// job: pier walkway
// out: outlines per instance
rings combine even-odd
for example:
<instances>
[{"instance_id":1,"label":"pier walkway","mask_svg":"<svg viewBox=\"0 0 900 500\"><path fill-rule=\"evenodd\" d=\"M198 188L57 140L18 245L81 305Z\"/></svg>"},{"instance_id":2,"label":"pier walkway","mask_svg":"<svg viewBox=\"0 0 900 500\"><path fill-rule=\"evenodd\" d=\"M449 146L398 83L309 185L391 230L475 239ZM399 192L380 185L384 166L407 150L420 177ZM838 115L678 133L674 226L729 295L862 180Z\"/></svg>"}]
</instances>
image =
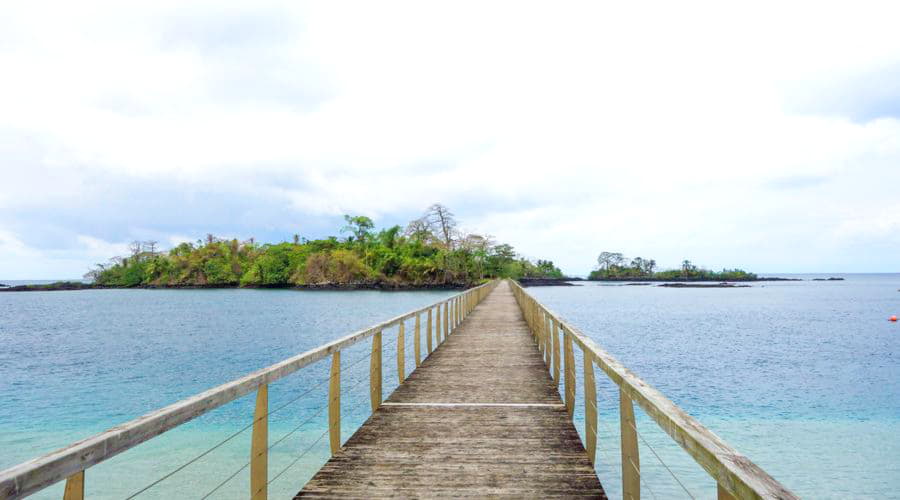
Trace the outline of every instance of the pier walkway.
<instances>
[{"instance_id":1,"label":"pier walkway","mask_svg":"<svg viewBox=\"0 0 900 500\"><path fill-rule=\"evenodd\" d=\"M579 496L606 498L597 476L544 361L508 283L500 283L429 357L407 378L309 482L297 496L345 496L354 497L411 496L480 496L508 495L520 497Z\"/></svg>"}]
</instances>

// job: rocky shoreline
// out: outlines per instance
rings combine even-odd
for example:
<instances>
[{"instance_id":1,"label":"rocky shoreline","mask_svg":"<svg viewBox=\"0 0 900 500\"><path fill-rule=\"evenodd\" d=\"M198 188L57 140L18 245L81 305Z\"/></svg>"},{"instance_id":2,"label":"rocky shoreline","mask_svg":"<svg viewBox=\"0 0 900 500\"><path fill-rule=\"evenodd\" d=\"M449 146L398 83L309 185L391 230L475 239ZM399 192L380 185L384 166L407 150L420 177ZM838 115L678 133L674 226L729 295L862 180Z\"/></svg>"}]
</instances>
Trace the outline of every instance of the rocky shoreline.
<instances>
[{"instance_id":1,"label":"rocky shoreline","mask_svg":"<svg viewBox=\"0 0 900 500\"><path fill-rule=\"evenodd\" d=\"M665 283L658 285L658 287L679 288L748 288L752 286L750 285L725 282L719 283L682 283Z\"/></svg>"},{"instance_id":2,"label":"rocky shoreline","mask_svg":"<svg viewBox=\"0 0 900 500\"><path fill-rule=\"evenodd\" d=\"M303 290L371 290L394 291L417 290L461 290L475 286L475 284L459 283L433 284L403 284L374 282L368 283L325 283L301 285L288 284L265 286L213 285L145 285L133 287L121 287L75 282L59 282L48 284L22 285L0 288L0 292L64 291L114 289L254 289L280 289Z\"/></svg>"},{"instance_id":3,"label":"rocky shoreline","mask_svg":"<svg viewBox=\"0 0 900 500\"><path fill-rule=\"evenodd\" d=\"M687 278L670 278L666 279L662 278L646 277L623 277L620 278L589 279L585 281L602 282L635 282L646 283L655 282L666 283L670 282L679 283L717 283L723 281L719 279ZM741 279L727 280L730 282L768 282L791 281L805 281L800 278L763 277L762 277L751 279ZM836 279L841 280L844 278L837 278Z\"/></svg>"},{"instance_id":4,"label":"rocky shoreline","mask_svg":"<svg viewBox=\"0 0 900 500\"><path fill-rule=\"evenodd\" d=\"M583 281L579 278L521 278L517 280L521 286L525 287L542 286L579 286L569 282L571 281Z\"/></svg>"}]
</instances>

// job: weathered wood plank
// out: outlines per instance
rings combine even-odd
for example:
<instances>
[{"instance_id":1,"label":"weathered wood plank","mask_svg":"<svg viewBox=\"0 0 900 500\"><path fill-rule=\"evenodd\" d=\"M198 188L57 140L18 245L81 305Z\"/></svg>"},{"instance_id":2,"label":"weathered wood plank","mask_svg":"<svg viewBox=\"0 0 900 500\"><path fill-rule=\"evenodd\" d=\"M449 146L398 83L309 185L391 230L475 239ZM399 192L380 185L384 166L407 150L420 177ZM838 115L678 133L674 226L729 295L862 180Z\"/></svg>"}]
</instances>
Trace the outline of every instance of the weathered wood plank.
<instances>
[{"instance_id":1,"label":"weathered wood plank","mask_svg":"<svg viewBox=\"0 0 900 500\"><path fill-rule=\"evenodd\" d=\"M546 366L507 284L501 284L457 326L456 330L388 398L300 492L301 496L362 497L504 496L541 498L565 496L605 498L603 490Z\"/></svg>"}]
</instances>

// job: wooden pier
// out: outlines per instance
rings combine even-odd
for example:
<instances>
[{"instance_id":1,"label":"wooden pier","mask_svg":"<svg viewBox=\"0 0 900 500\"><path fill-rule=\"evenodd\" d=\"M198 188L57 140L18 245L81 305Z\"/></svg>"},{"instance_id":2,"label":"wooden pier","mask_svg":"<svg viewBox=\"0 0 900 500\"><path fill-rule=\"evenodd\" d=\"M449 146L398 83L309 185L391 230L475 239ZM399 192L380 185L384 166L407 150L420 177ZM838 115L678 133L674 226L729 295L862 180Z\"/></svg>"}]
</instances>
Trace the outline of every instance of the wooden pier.
<instances>
[{"instance_id":1,"label":"wooden pier","mask_svg":"<svg viewBox=\"0 0 900 500\"><path fill-rule=\"evenodd\" d=\"M296 496L384 497L389 496L495 496L538 497L569 496L605 498L603 489L532 335L508 283L501 283L368 419Z\"/></svg>"},{"instance_id":2,"label":"wooden pier","mask_svg":"<svg viewBox=\"0 0 900 500\"><path fill-rule=\"evenodd\" d=\"M176 474L239 434L252 430L248 461L202 497L214 498L218 489L241 472L250 475L248 499L268 500L268 485L277 478L295 478L299 496L375 498L380 497L606 497L594 468L598 438L598 421L612 415L598 416L595 367L618 387L622 499L640 500L642 491L639 421L635 419L635 404L707 472L717 488L717 499L797 499L796 495L619 362L590 337L536 300L513 280L494 280L332 341L11 468L0 472L0 500L23 498L64 480L63 500L83 500L88 469L157 436L242 397L256 394L253 422L155 480L151 479L128 498L137 497L164 481L177 481ZM286 438L270 439L268 428L269 415L285 407L269 408L269 385L328 358L332 367L326 380L311 380L294 401L320 387L328 387L318 412L327 411L327 427L319 439L328 436L331 457L306 485L287 471L313 448L311 444L283 470L272 475L267 458L272 447ZM341 403L343 373L368 357L371 416L343 442ZM397 362L398 388L383 402L383 364ZM347 348L371 342L368 354L342 368L341 355ZM576 385L582 387L584 442L572 424L576 409ZM405 351L407 326L411 326L413 352ZM398 346L385 361L384 343ZM580 371L576 366L575 350L581 350Z\"/></svg>"}]
</instances>

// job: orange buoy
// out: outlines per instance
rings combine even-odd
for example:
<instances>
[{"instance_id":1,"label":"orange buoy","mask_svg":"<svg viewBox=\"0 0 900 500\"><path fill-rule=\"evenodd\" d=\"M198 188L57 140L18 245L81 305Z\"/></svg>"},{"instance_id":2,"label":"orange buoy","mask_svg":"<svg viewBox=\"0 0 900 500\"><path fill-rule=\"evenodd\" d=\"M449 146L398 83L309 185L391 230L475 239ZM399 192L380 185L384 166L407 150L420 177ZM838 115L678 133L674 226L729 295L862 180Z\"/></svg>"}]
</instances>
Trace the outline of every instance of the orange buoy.
<instances>
[{"instance_id":1,"label":"orange buoy","mask_svg":"<svg viewBox=\"0 0 900 500\"><path fill-rule=\"evenodd\" d=\"M889 319L889 321L893 322L897 322L898 320L896 315L892 315Z\"/></svg>"}]
</instances>

